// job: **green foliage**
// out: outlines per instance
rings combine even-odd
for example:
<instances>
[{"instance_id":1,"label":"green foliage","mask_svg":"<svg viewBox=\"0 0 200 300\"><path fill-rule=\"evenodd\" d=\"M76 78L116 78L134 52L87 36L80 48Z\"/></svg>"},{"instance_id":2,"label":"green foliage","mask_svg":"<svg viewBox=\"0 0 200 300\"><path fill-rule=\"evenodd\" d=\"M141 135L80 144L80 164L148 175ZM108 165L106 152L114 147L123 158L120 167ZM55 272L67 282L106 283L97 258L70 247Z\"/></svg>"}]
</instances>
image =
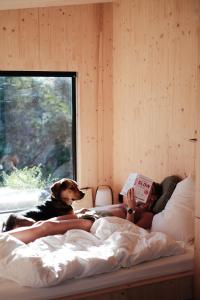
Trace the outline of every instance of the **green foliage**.
<instances>
[{"instance_id":1,"label":"green foliage","mask_svg":"<svg viewBox=\"0 0 200 300\"><path fill-rule=\"evenodd\" d=\"M43 175L53 174L63 165L67 165L66 170L66 174L60 174L59 176L73 177L72 127L72 96L71 77L27 77L9 76L0 78L0 158L9 154L16 154L20 160L17 166L20 170L26 166L31 167L35 165L41 164Z\"/></svg>"},{"instance_id":2,"label":"green foliage","mask_svg":"<svg viewBox=\"0 0 200 300\"><path fill-rule=\"evenodd\" d=\"M22 169L16 169L9 174L4 173L3 171L2 177L4 186L8 186L13 188L22 189L42 189L49 185L52 181L51 176L49 176L45 179L43 176L41 167L39 166L35 166L33 167L26 167Z\"/></svg>"}]
</instances>

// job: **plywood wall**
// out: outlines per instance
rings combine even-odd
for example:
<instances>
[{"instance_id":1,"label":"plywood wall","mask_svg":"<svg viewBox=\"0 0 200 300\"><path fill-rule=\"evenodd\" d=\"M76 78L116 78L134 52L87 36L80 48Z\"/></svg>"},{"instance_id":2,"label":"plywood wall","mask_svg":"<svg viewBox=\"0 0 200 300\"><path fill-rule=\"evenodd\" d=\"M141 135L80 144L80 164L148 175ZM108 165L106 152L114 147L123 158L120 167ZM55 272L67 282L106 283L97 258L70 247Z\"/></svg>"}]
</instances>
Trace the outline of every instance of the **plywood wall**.
<instances>
[{"instance_id":1,"label":"plywood wall","mask_svg":"<svg viewBox=\"0 0 200 300\"><path fill-rule=\"evenodd\" d=\"M195 268L195 298L196 300L200 299L200 248L200 118L198 118L198 140L196 144L196 191L195 212L195 264L194 262ZM200 101L198 101L197 107L197 111L200 112ZM199 71L198 81L199 89L200 87L200 73ZM198 50L200 54L200 43L199 44ZM199 67L200 65L200 55L199 56Z\"/></svg>"},{"instance_id":2,"label":"plywood wall","mask_svg":"<svg viewBox=\"0 0 200 300\"><path fill-rule=\"evenodd\" d=\"M99 184L113 184L116 196L129 172L138 171L159 181L169 174L176 173L183 176L194 172L196 160L195 155L195 143L189 142L189 138L194 138L198 136L197 121L198 113L196 109L199 91L198 82L199 67L198 58L199 0L117 0L112 4L102 4L4 11L0 12L0 69L7 70L65 70L78 72L78 179L82 186L91 186L95 188Z\"/></svg>"},{"instance_id":3,"label":"plywood wall","mask_svg":"<svg viewBox=\"0 0 200 300\"><path fill-rule=\"evenodd\" d=\"M74 71L78 72L78 83L77 87L78 103L78 109L77 113L78 119L78 180L81 186L90 186L96 188L97 184L110 183L111 179L112 165L112 147L106 143L112 138L112 122L109 121L108 113L112 112L112 84L108 83L111 81L112 61L112 51L107 51L112 41L112 19L110 20L112 13L112 5L107 3L104 7L99 4L94 5L68 6L62 7L1 11L0 14L0 70L22 70L67 71ZM104 158L108 158L109 164ZM103 88L109 86L108 89ZM109 59L109 66L107 62Z\"/></svg>"},{"instance_id":4,"label":"plywood wall","mask_svg":"<svg viewBox=\"0 0 200 300\"><path fill-rule=\"evenodd\" d=\"M198 0L148 0L121 0L114 3L113 20L113 41L114 45L113 64L113 95L114 123L113 128L114 132L113 173L115 192L119 190L129 172L136 171L147 175L158 181L162 180L165 176L176 173L184 176L195 171L195 143L189 142L189 139L197 137L197 120L198 116L197 105L199 97L198 72L199 74L198 52L200 4Z\"/></svg>"}]
</instances>

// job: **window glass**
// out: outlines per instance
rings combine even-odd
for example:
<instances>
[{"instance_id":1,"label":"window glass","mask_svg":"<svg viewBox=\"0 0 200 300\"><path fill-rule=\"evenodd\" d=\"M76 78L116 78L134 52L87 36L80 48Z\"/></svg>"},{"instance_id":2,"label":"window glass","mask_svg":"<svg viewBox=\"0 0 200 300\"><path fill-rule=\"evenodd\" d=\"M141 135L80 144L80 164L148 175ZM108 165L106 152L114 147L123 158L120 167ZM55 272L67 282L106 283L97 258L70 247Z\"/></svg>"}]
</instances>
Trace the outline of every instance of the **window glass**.
<instances>
[{"instance_id":1,"label":"window glass","mask_svg":"<svg viewBox=\"0 0 200 300\"><path fill-rule=\"evenodd\" d=\"M1 72L0 75L0 202L10 194L9 200L13 192L25 195L24 198L27 198L27 192L34 195L32 198L36 199L40 192L50 185L54 181L63 177L76 178L76 171L75 116L75 73L55 73L51 72L47 73L37 72ZM10 209L20 208L18 204L15 208L12 203ZM24 206L28 205L26 200L25 200ZM6 207L8 211L8 204Z\"/></svg>"}]
</instances>

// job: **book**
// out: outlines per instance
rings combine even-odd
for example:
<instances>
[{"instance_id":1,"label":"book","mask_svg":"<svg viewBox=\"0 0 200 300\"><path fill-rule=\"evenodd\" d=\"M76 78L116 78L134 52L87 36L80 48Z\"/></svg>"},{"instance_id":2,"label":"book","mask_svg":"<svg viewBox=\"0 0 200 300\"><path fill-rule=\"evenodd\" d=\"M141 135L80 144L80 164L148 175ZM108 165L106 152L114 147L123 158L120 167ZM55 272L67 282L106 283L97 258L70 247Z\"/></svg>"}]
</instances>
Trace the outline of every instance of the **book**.
<instances>
[{"instance_id":1,"label":"book","mask_svg":"<svg viewBox=\"0 0 200 300\"><path fill-rule=\"evenodd\" d=\"M139 202L146 203L151 192L152 186L154 181L151 179L138 173L130 173L120 193L121 195L126 196L129 189L133 187L134 189L134 193L136 200L136 202Z\"/></svg>"}]
</instances>

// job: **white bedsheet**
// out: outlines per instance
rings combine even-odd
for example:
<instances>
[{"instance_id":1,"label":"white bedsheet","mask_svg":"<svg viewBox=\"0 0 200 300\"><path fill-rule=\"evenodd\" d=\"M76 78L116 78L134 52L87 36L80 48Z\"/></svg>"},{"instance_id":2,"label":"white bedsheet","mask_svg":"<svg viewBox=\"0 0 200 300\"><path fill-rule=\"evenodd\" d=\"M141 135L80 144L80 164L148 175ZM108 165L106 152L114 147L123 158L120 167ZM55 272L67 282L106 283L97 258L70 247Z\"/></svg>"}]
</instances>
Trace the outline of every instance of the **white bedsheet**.
<instances>
[{"instance_id":1,"label":"white bedsheet","mask_svg":"<svg viewBox=\"0 0 200 300\"><path fill-rule=\"evenodd\" d=\"M6 234L0 234L0 277L12 280L23 286L38 287L45 287L55 285L65 280L76 278L81 278L89 276L113 271L120 268L133 266L142 262L156 259L160 257L181 254L185 251L182 243L174 241L171 237L157 232L149 233L126 220L114 217L108 217L97 220L91 228L91 234L82 230L71 230L63 235L52 236L39 239L34 242L27 245Z\"/></svg>"}]
</instances>

